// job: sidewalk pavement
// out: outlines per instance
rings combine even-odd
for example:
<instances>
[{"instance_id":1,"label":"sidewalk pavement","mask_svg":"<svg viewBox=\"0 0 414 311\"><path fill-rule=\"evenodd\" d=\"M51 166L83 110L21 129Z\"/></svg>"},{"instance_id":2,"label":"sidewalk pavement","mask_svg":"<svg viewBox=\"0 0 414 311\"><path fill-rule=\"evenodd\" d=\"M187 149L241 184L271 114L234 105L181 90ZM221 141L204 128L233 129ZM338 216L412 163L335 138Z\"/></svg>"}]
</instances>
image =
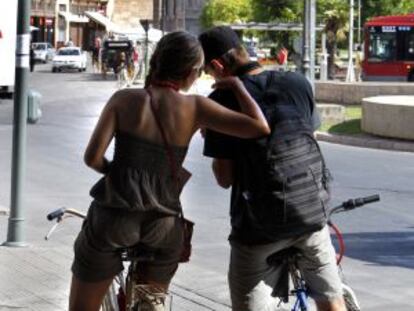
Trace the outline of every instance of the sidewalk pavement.
<instances>
[{"instance_id":1,"label":"sidewalk pavement","mask_svg":"<svg viewBox=\"0 0 414 311\"><path fill-rule=\"evenodd\" d=\"M38 238L36 242L32 241L27 247L17 248L0 246L0 311L19 310L42 311L62 311L67 310L70 279L71 275L70 269L73 253L72 248L73 236L68 236L62 241L45 241ZM173 296L173 310L188 311L204 311L208 310L219 311L230 311L230 303L222 303L220 292L223 296L229 291L223 281L226 277L219 274L207 273L195 265L184 264L180 266L179 271L170 289ZM211 290L212 295L205 296L199 293L199 288L212 283L216 284ZM186 276L199 275L199 284L190 283L186 280ZM35 232L31 230L33 235L39 237L40 232L47 231L47 227ZM1 229L6 224L5 217L0 218Z\"/></svg>"}]
</instances>

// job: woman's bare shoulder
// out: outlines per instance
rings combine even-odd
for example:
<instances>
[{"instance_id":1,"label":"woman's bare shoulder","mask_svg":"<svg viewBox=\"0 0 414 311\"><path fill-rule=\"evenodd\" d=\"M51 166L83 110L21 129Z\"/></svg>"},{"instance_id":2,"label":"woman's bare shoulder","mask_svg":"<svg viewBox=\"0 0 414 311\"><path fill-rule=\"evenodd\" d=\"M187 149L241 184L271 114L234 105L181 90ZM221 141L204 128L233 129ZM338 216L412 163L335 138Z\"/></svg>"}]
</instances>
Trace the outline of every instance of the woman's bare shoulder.
<instances>
[{"instance_id":1,"label":"woman's bare shoulder","mask_svg":"<svg viewBox=\"0 0 414 311\"><path fill-rule=\"evenodd\" d=\"M144 101L147 95L147 92L143 89L129 88L125 88L127 89L122 89L115 92L112 96L109 102L116 106L121 106L126 105L133 102L137 102Z\"/></svg>"}]
</instances>

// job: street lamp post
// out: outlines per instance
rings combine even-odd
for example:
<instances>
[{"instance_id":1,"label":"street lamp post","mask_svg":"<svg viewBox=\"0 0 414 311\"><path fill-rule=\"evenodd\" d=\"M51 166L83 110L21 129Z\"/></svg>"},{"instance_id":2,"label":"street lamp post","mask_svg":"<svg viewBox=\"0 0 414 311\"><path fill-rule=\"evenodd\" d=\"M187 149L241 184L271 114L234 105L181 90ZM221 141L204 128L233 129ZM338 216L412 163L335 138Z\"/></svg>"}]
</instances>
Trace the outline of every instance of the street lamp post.
<instances>
[{"instance_id":1,"label":"street lamp post","mask_svg":"<svg viewBox=\"0 0 414 311\"><path fill-rule=\"evenodd\" d=\"M358 43L360 47L361 45L361 0L358 0Z\"/></svg>"},{"instance_id":2,"label":"street lamp post","mask_svg":"<svg viewBox=\"0 0 414 311\"><path fill-rule=\"evenodd\" d=\"M350 0L349 22L349 35L348 56L348 66L346 80L348 82L354 82L355 80L355 76L353 60L353 41L354 37L353 35L354 27L353 22L354 24L354 0Z\"/></svg>"},{"instance_id":3,"label":"street lamp post","mask_svg":"<svg viewBox=\"0 0 414 311\"><path fill-rule=\"evenodd\" d=\"M24 228L23 193L26 163L26 130L27 108L27 96L29 72L30 36L30 0L18 0L17 28L16 66L14 110L13 123L13 143L12 160L11 199L10 214L8 224L7 240L3 245L8 246L21 247L26 245L24 241Z\"/></svg>"},{"instance_id":4,"label":"street lamp post","mask_svg":"<svg viewBox=\"0 0 414 311\"><path fill-rule=\"evenodd\" d=\"M148 33L151 21L147 19L141 19L140 22L145 32L145 48L144 67L145 78L147 76L148 72L148 46L149 44Z\"/></svg>"},{"instance_id":5,"label":"street lamp post","mask_svg":"<svg viewBox=\"0 0 414 311\"><path fill-rule=\"evenodd\" d=\"M314 69L315 65L315 51L316 13L316 0L305 0L304 11L303 33L302 66L302 72L310 81L314 82L315 73Z\"/></svg>"}]
</instances>

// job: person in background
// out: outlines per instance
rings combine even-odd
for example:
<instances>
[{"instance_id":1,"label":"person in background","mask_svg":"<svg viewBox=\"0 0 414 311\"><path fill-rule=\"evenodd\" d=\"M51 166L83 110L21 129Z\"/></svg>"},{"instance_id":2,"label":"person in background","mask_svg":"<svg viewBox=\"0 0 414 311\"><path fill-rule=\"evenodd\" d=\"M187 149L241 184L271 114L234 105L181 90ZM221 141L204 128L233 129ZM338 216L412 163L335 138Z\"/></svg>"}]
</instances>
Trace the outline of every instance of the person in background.
<instances>
[{"instance_id":1,"label":"person in background","mask_svg":"<svg viewBox=\"0 0 414 311\"><path fill-rule=\"evenodd\" d=\"M362 46L360 45L358 45L356 49L355 56L355 78L358 82L362 81L362 69L363 57Z\"/></svg>"},{"instance_id":2,"label":"person in background","mask_svg":"<svg viewBox=\"0 0 414 311\"><path fill-rule=\"evenodd\" d=\"M30 54L29 58L30 66L30 72L33 72L35 68L35 55L32 43L30 45Z\"/></svg>"}]
</instances>

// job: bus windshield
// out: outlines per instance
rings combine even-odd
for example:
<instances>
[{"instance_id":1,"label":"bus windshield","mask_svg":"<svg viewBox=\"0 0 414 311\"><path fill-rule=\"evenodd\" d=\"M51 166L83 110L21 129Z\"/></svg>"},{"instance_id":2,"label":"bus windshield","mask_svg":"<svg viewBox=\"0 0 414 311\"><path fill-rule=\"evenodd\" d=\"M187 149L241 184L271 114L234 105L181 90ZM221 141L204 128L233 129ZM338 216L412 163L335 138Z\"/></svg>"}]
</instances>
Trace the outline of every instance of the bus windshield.
<instances>
[{"instance_id":1,"label":"bus windshield","mask_svg":"<svg viewBox=\"0 0 414 311\"><path fill-rule=\"evenodd\" d=\"M372 62L376 62L391 61L396 59L396 47L397 39L396 32L382 33L370 33L370 41L369 50L368 61Z\"/></svg>"},{"instance_id":2,"label":"bus windshield","mask_svg":"<svg viewBox=\"0 0 414 311\"><path fill-rule=\"evenodd\" d=\"M414 27L410 26L376 26L369 28L369 34L368 62L378 62L414 60Z\"/></svg>"}]
</instances>

